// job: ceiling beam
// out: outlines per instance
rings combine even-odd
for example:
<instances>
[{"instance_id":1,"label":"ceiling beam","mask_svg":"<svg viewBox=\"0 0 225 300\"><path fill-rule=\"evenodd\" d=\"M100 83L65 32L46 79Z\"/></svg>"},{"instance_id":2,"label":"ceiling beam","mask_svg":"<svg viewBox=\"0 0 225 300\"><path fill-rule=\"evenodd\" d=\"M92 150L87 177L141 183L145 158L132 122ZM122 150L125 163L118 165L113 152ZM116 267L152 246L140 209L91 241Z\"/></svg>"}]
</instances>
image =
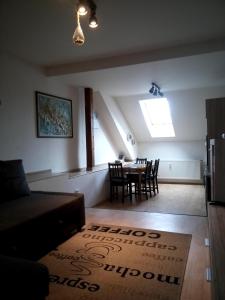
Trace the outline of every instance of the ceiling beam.
<instances>
[{"instance_id":1,"label":"ceiling beam","mask_svg":"<svg viewBox=\"0 0 225 300\"><path fill-rule=\"evenodd\" d=\"M225 50L225 37L211 40L206 40L201 42L179 45L175 47L171 47L146 51L135 53L125 54L118 56L109 57L101 58L93 60L88 60L63 64L44 66L43 70L46 76L57 76L76 73L91 71L110 68L144 63L168 59L208 53Z\"/></svg>"}]
</instances>

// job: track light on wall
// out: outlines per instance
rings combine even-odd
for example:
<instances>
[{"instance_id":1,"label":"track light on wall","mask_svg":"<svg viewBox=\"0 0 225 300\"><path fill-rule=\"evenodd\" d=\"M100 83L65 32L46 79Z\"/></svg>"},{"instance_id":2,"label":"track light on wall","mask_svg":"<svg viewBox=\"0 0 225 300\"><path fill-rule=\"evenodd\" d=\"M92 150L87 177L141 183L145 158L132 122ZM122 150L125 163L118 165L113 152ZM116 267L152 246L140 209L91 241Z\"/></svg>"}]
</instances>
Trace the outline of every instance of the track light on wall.
<instances>
[{"instance_id":1,"label":"track light on wall","mask_svg":"<svg viewBox=\"0 0 225 300\"><path fill-rule=\"evenodd\" d=\"M160 88L156 83L152 82L152 86L149 91L149 93L153 95L154 96L158 96L163 97L163 94L160 90Z\"/></svg>"},{"instance_id":2,"label":"track light on wall","mask_svg":"<svg viewBox=\"0 0 225 300\"><path fill-rule=\"evenodd\" d=\"M93 0L79 0L77 4L76 12L77 26L73 35L73 43L77 45L83 45L85 40L85 39L80 23L80 16L85 16L88 12L90 16L89 19L89 27L94 29L98 27L97 17L96 16L96 9L97 7Z\"/></svg>"}]
</instances>

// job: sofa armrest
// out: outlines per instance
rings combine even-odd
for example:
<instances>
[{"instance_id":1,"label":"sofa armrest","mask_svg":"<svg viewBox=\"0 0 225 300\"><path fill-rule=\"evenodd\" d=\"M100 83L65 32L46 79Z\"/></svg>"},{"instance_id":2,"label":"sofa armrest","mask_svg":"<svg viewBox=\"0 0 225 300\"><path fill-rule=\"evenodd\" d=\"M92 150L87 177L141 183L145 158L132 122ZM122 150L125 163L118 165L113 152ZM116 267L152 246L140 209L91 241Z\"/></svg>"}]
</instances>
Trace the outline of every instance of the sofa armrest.
<instances>
[{"instance_id":1,"label":"sofa armrest","mask_svg":"<svg viewBox=\"0 0 225 300\"><path fill-rule=\"evenodd\" d=\"M85 194L76 192L74 193L63 192L45 191L30 191L33 193L40 193L48 195L58 195L73 196L77 198L77 203L76 208L77 208L75 216L78 231L82 230L81 229L85 224L85 208L84 199L84 195Z\"/></svg>"}]
</instances>

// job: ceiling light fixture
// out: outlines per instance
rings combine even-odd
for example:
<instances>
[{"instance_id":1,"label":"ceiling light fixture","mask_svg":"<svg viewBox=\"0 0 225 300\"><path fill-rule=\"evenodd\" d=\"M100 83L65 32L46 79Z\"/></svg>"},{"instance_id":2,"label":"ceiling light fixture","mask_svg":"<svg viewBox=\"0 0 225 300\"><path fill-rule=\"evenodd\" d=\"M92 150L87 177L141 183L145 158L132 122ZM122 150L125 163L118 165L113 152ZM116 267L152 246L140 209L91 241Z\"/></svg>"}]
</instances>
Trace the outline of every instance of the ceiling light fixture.
<instances>
[{"instance_id":1,"label":"ceiling light fixture","mask_svg":"<svg viewBox=\"0 0 225 300\"><path fill-rule=\"evenodd\" d=\"M87 1L82 0L84 1L80 0L77 5L77 11L79 14L79 15L83 16L87 14L88 11L85 3Z\"/></svg>"},{"instance_id":2,"label":"ceiling light fixture","mask_svg":"<svg viewBox=\"0 0 225 300\"><path fill-rule=\"evenodd\" d=\"M97 19L95 13L95 11L93 12L92 13L89 20L89 27L94 28L98 27L98 24Z\"/></svg>"},{"instance_id":3,"label":"ceiling light fixture","mask_svg":"<svg viewBox=\"0 0 225 300\"><path fill-rule=\"evenodd\" d=\"M85 39L82 29L80 25L80 19L79 21L80 16L78 12L77 13L77 26L74 33L73 38L73 43L81 46L82 45L84 44Z\"/></svg>"},{"instance_id":4,"label":"ceiling light fixture","mask_svg":"<svg viewBox=\"0 0 225 300\"><path fill-rule=\"evenodd\" d=\"M160 90L160 88L156 83L152 82L152 86L150 90L149 89L149 93L153 95L154 96L158 96L163 97L163 94Z\"/></svg>"},{"instance_id":5,"label":"ceiling light fixture","mask_svg":"<svg viewBox=\"0 0 225 300\"><path fill-rule=\"evenodd\" d=\"M84 16L89 12L90 15L89 20L89 27L94 29L98 27L98 24L96 16L96 4L91 0L79 0L77 4L76 14L77 22L77 26L73 35L73 43L79 45L83 45L85 40L85 39L80 23L80 16Z\"/></svg>"}]
</instances>

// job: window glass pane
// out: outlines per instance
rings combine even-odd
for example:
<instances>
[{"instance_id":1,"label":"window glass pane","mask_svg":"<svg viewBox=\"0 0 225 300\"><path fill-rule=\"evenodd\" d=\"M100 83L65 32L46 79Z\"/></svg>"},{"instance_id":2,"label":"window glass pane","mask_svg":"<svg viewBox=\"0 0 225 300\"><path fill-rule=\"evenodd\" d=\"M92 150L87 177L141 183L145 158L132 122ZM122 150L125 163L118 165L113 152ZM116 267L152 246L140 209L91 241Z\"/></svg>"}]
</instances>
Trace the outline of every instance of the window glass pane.
<instances>
[{"instance_id":1,"label":"window glass pane","mask_svg":"<svg viewBox=\"0 0 225 300\"><path fill-rule=\"evenodd\" d=\"M150 133L152 137L175 137L175 134L172 122L169 105L167 98L156 98L152 99L140 100L139 103L141 107L144 118Z\"/></svg>"}]
</instances>

